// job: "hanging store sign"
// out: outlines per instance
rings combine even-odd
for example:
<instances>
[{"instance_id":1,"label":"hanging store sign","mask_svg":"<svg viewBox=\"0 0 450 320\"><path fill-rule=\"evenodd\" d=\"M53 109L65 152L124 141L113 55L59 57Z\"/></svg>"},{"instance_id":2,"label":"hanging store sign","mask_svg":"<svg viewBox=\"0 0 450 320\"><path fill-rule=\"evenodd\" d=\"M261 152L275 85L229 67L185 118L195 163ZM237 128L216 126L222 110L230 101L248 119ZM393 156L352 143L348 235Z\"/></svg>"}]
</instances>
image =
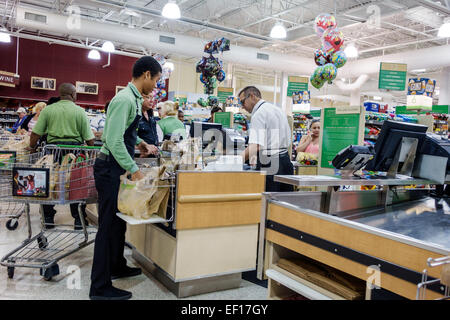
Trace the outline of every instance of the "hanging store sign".
<instances>
[{"instance_id":1,"label":"hanging store sign","mask_svg":"<svg viewBox=\"0 0 450 320\"><path fill-rule=\"evenodd\" d=\"M233 88L223 87L219 87L218 90L218 94L217 94L219 102L222 103L226 103L227 99L232 96L233 96L234 90Z\"/></svg>"},{"instance_id":2,"label":"hanging store sign","mask_svg":"<svg viewBox=\"0 0 450 320\"><path fill-rule=\"evenodd\" d=\"M20 79L18 75L17 76L13 73L8 72L4 71L0 71L0 84L1 86L14 87L19 84L19 79Z\"/></svg>"},{"instance_id":3,"label":"hanging store sign","mask_svg":"<svg viewBox=\"0 0 450 320\"><path fill-rule=\"evenodd\" d=\"M406 88L407 66L406 64L386 63L382 62L380 65L379 82L379 89L382 89L396 91L404 91Z\"/></svg>"},{"instance_id":4,"label":"hanging store sign","mask_svg":"<svg viewBox=\"0 0 450 320\"><path fill-rule=\"evenodd\" d=\"M288 78L288 90L287 95L288 97L292 97L294 93L295 92L304 91L308 91L309 79L308 77L301 77L291 76L289 77Z\"/></svg>"}]
</instances>

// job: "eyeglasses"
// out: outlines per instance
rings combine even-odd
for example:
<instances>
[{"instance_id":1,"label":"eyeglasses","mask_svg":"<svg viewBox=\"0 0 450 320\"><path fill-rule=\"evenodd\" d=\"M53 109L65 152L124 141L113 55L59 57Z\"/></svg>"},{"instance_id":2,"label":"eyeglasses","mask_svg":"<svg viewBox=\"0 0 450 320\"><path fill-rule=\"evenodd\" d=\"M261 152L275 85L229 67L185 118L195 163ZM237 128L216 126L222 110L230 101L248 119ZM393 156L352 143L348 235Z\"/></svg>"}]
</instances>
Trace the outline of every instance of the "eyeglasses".
<instances>
[{"instance_id":1,"label":"eyeglasses","mask_svg":"<svg viewBox=\"0 0 450 320\"><path fill-rule=\"evenodd\" d=\"M243 106L245 102L250 96L248 94L248 96L241 100L240 98L240 105L242 105Z\"/></svg>"}]
</instances>

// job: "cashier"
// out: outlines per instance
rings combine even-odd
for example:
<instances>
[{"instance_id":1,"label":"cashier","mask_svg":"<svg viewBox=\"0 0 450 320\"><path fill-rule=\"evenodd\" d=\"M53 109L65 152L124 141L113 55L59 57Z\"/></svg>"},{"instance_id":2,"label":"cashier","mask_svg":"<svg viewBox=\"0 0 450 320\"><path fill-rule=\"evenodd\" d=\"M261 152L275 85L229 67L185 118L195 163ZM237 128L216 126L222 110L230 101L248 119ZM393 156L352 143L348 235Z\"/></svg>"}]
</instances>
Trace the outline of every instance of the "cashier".
<instances>
[{"instance_id":1,"label":"cashier","mask_svg":"<svg viewBox=\"0 0 450 320\"><path fill-rule=\"evenodd\" d=\"M134 276L141 274L141 269L127 266L127 261L124 256L126 222L117 217L117 201L120 184L120 176L128 172L134 182L145 178L133 159L136 146L142 155L157 154L158 150L155 146L150 145L137 137L138 127L142 112L143 95L147 95L152 92L160 78L162 71L161 65L153 57L145 56L135 62L132 73L132 79L126 88L120 91L110 102L102 137L103 145L95 161L94 170L95 185L98 192L98 207L99 223L95 243L91 277L90 298L94 300L123 300L131 298L132 293L112 286L112 280Z\"/></svg>"},{"instance_id":2,"label":"cashier","mask_svg":"<svg viewBox=\"0 0 450 320\"><path fill-rule=\"evenodd\" d=\"M293 187L285 184L279 183L274 181L274 175L294 175L294 169L288 153L288 149L292 141L291 131L288 122L287 117L280 108L262 100L260 91L256 87L250 86L243 89L239 94L240 102L244 110L251 113L251 117L249 133L249 145L243 154L243 160L253 166L258 170L266 171L266 191L271 192L286 192L293 191Z\"/></svg>"}]
</instances>

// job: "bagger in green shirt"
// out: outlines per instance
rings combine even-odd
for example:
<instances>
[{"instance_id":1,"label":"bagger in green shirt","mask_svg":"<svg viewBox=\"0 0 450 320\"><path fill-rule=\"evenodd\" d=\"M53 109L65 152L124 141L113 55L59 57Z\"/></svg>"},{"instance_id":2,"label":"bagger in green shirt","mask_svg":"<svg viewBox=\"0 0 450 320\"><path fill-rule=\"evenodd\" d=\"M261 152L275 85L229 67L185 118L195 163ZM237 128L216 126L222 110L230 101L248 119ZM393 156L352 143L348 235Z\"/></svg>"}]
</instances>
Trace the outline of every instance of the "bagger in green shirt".
<instances>
[{"instance_id":1,"label":"bagger in green shirt","mask_svg":"<svg viewBox=\"0 0 450 320\"><path fill-rule=\"evenodd\" d=\"M106 120L102 137L103 145L100 151L108 156L111 152L114 158L122 168L132 173L138 172L138 167L135 162L129 154L124 143L124 134L128 127L132 124L136 117L136 115L142 115L141 106L142 108L143 99L137 88L130 82L127 87L121 90L111 101L108 107ZM140 144L142 140L138 136L136 145Z\"/></svg>"},{"instance_id":2,"label":"bagger in green shirt","mask_svg":"<svg viewBox=\"0 0 450 320\"><path fill-rule=\"evenodd\" d=\"M163 133L163 135L172 134L180 134L185 140L186 136L186 130L182 122L175 116L168 116L163 119L157 122L157 123L160 127Z\"/></svg>"},{"instance_id":3,"label":"bagger in green shirt","mask_svg":"<svg viewBox=\"0 0 450 320\"><path fill-rule=\"evenodd\" d=\"M78 106L73 102L68 100L62 100L44 108L41 112L38 120L32 132L40 136L47 134L47 143L51 143L60 141L67 142L76 142L81 144L95 138L90 128L90 124L85 111L82 107Z\"/></svg>"}]
</instances>

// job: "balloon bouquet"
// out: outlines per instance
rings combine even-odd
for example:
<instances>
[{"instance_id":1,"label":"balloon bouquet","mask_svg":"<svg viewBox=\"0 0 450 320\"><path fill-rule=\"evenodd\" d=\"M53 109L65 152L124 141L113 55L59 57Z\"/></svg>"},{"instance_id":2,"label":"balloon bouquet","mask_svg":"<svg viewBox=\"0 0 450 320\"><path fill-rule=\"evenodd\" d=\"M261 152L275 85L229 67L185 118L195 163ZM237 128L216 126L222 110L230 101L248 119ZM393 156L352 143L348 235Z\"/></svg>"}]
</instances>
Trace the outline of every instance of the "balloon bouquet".
<instances>
[{"instance_id":1,"label":"balloon bouquet","mask_svg":"<svg viewBox=\"0 0 450 320\"><path fill-rule=\"evenodd\" d=\"M206 100L202 98L198 99L197 103L202 107L206 108L206 107L210 106L211 107L219 106L219 102L218 98L213 96L209 96L207 100Z\"/></svg>"},{"instance_id":2,"label":"balloon bouquet","mask_svg":"<svg viewBox=\"0 0 450 320\"><path fill-rule=\"evenodd\" d=\"M230 42L227 38L223 38L210 42L205 45L204 52L205 53L209 54L209 56L203 56L201 60L197 63L196 68L196 73L201 73L200 77L200 81L203 83L205 90L204 89L205 94L213 94L216 87L217 89L218 82L224 81L226 77L223 67L222 61L214 57L213 54L230 50Z\"/></svg>"},{"instance_id":3,"label":"balloon bouquet","mask_svg":"<svg viewBox=\"0 0 450 320\"><path fill-rule=\"evenodd\" d=\"M338 29L335 17L329 14L321 14L315 18L315 31L322 41L322 48L315 50L315 62L318 66L310 79L311 83L315 88L320 89L327 81L330 85L336 79L338 70L336 69L343 67L347 61L347 57L344 51L340 51L344 43L344 34Z\"/></svg>"},{"instance_id":4,"label":"balloon bouquet","mask_svg":"<svg viewBox=\"0 0 450 320\"><path fill-rule=\"evenodd\" d=\"M162 67L162 72L161 77L157 84L157 86L153 91L152 93L153 99L152 103L155 105L163 100L167 97L166 85L166 81L170 76L172 72L172 69L166 66L165 67L166 62L166 58L159 54L152 56L159 62Z\"/></svg>"}]
</instances>

